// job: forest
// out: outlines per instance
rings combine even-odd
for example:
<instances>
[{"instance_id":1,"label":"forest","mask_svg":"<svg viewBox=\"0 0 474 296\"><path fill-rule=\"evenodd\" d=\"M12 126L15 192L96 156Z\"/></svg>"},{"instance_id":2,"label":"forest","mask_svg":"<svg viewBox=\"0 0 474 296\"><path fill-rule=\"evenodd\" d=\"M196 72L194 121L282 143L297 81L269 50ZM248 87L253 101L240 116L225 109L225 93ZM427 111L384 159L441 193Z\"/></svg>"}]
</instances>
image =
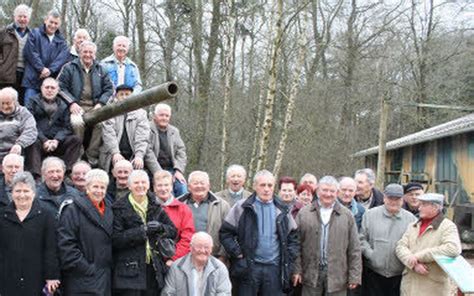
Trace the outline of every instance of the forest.
<instances>
[{"instance_id":1,"label":"forest","mask_svg":"<svg viewBox=\"0 0 474 296\"><path fill-rule=\"evenodd\" d=\"M350 156L359 150L377 145L380 112L382 101L389 105L388 128L388 141L467 114L463 111L422 108L418 104L433 104L472 107L474 103L474 3L469 0L215 0L3 0L0 9L0 27L12 22L12 13L15 6L23 2L33 8L30 27L40 26L47 11L55 7L62 15L61 30L71 45L75 29L86 28L98 46L97 58L101 59L111 54L113 37L126 34L132 41L129 57L139 66L145 89L174 79L180 88L178 98L168 102L173 108L172 123L179 128L187 147L188 161L187 173L197 169L207 171L211 178L212 190L219 191L223 184L225 168L231 164L241 164L248 169L250 178L257 170L265 168L280 176L287 175L298 178L308 171L319 177L328 174L338 176L351 174L364 165L361 159Z\"/></svg>"}]
</instances>

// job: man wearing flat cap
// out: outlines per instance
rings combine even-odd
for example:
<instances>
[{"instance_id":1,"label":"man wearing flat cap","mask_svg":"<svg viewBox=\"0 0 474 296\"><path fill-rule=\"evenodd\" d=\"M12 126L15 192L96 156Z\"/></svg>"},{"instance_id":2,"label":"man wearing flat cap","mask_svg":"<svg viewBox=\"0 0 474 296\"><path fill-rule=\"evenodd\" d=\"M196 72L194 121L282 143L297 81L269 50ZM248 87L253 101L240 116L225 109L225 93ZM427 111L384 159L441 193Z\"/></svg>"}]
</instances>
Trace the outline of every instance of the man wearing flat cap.
<instances>
[{"instance_id":1,"label":"man wearing flat cap","mask_svg":"<svg viewBox=\"0 0 474 296\"><path fill-rule=\"evenodd\" d=\"M408 211L402 209L403 201L403 187L398 184L388 184L384 191L384 204L380 206L368 210L363 217L360 235L362 253L364 260L364 276L362 288L362 295L372 296L385 295L400 295L400 284L404 267L402 263L396 256L395 252L396 244L405 232L409 224L416 221L416 217Z\"/></svg>"},{"instance_id":2,"label":"man wearing flat cap","mask_svg":"<svg viewBox=\"0 0 474 296\"><path fill-rule=\"evenodd\" d=\"M420 183L414 182L410 182L404 186L404 194L403 198L404 202L403 207L406 210L410 212L418 218L419 216L419 212L418 208L419 206L419 202L418 197L424 194L424 190L422 185Z\"/></svg>"},{"instance_id":3,"label":"man wearing flat cap","mask_svg":"<svg viewBox=\"0 0 474 296\"><path fill-rule=\"evenodd\" d=\"M442 212L444 200L444 195L433 193L426 193L417 198L420 200L419 211L419 220L409 226L407 230L397 245L396 250L397 256L405 266L405 269L401 285L401 295L415 295L419 296L450 295L450 283L447 275L434 260L434 255L442 255L452 257L458 256L461 252L461 244L457 228L455 224L444 216Z\"/></svg>"},{"instance_id":4,"label":"man wearing flat cap","mask_svg":"<svg viewBox=\"0 0 474 296\"><path fill-rule=\"evenodd\" d=\"M146 111L142 109L138 109L115 117L105 121L102 124L102 136L103 144L100 150L99 164L101 168L108 172L117 162L124 159L130 161L135 169L143 169L144 165L144 157L146 153L148 145L148 141L150 134L150 128L147 117ZM111 102L119 102L125 100L133 91L133 87L124 84L117 86L115 98Z\"/></svg>"}]
</instances>

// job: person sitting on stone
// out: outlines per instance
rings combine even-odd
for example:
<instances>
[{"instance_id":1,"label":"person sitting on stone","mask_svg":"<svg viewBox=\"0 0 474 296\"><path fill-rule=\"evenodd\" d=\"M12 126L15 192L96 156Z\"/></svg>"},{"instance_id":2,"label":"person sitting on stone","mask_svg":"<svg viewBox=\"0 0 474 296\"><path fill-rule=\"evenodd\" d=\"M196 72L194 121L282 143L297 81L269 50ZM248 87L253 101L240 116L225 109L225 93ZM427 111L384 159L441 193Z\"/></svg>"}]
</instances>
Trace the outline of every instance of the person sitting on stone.
<instances>
[{"instance_id":1,"label":"person sitting on stone","mask_svg":"<svg viewBox=\"0 0 474 296\"><path fill-rule=\"evenodd\" d=\"M42 160L47 156L56 156L62 159L66 165L66 171L70 172L72 165L80 157L80 150L81 140L78 136L74 135L70 123L70 114L67 105L58 94L59 90L59 84L54 78L48 78L43 81L41 88L41 94L32 97L27 107L34 117L37 124L38 134L37 140L25 150L27 162L27 170L31 172L37 180L41 174L40 169Z\"/></svg>"},{"instance_id":2,"label":"person sitting on stone","mask_svg":"<svg viewBox=\"0 0 474 296\"><path fill-rule=\"evenodd\" d=\"M3 158L2 165L2 176L0 179L0 208L6 206L10 203L11 199L11 187L13 178L17 172L22 172L24 165L24 157L16 154L8 154Z\"/></svg>"},{"instance_id":3,"label":"person sitting on stone","mask_svg":"<svg viewBox=\"0 0 474 296\"><path fill-rule=\"evenodd\" d=\"M18 92L9 86L0 90L0 162L7 154L11 153L21 155L24 149L32 144L36 141L38 134L35 120L31 113L25 107L18 105Z\"/></svg>"},{"instance_id":4,"label":"person sitting on stone","mask_svg":"<svg viewBox=\"0 0 474 296\"><path fill-rule=\"evenodd\" d=\"M150 134L150 126L148 122L146 111L142 109L138 109L127 113L119 115L107 120L102 123L102 134L103 144L100 150L101 151L99 161L101 168L108 172L113 164L120 160L125 159L131 161L135 169L143 169L144 165L144 157L147 151L148 142ZM115 99L111 102L120 102L126 99L133 91L132 87L125 85L119 85L116 89Z\"/></svg>"},{"instance_id":5,"label":"person sitting on stone","mask_svg":"<svg viewBox=\"0 0 474 296\"><path fill-rule=\"evenodd\" d=\"M123 159L116 162L112 170L113 177L109 183L107 191L106 199L113 203L117 200L127 196L129 192L128 187L128 179L130 174L133 170L133 166L130 161Z\"/></svg>"},{"instance_id":6,"label":"person sitting on stone","mask_svg":"<svg viewBox=\"0 0 474 296\"><path fill-rule=\"evenodd\" d=\"M67 199L72 199L78 196L79 192L74 188L65 184L64 179L66 168L65 163L58 157L51 156L46 158L42 163L41 172L43 182L37 186L36 194L39 199L45 203L47 207L55 213L58 212L62 202Z\"/></svg>"},{"instance_id":7,"label":"person sitting on stone","mask_svg":"<svg viewBox=\"0 0 474 296\"><path fill-rule=\"evenodd\" d=\"M68 104L71 115L71 122L74 132L82 139L85 153L85 157L92 167L98 166L99 150L101 142L101 123L94 126L85 126L82 120L82 115L87 112L97 109L107 104L113 93L113 85L106 70L96 60L97 47L93 42L87 41L83 41L80 47L79 57L71 62L65 65L58 79L61 91L64 98Z\"/></svg>"}]
</instances>

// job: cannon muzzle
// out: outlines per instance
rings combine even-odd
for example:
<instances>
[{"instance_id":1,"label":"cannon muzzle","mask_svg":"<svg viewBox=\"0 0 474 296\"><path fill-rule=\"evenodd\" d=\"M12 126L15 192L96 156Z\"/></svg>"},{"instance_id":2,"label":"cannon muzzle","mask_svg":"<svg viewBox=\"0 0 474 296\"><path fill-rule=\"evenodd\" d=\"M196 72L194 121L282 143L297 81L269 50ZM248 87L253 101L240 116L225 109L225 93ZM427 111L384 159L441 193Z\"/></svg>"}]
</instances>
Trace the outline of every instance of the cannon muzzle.
<instances>
[{"instance_id":1,"label":"cannon muzzle","mask_svg":"<svg viewBox=\"0 0 474 296\"><path fill-rule=\"evenodd\" d=\"M133 94L126 98L125 100L108 104L96 110L91 111L83 115L83 119L86 125L91 126L114 117L118 115L123 114L145 107L173 98L177 95L178 89L178 85L174 82L168 82L163 84L162 84L143 91L137 94Z\"/></svg>"}]
</instances>

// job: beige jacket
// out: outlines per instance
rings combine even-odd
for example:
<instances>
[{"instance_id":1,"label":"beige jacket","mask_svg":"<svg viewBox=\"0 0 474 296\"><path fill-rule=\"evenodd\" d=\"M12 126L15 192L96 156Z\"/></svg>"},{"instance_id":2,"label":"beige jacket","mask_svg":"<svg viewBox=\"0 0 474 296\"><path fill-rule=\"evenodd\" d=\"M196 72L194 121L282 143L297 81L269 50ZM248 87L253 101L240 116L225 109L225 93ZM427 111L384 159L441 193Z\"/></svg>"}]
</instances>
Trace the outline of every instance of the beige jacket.
<instances>
[{"instance_id":1,"label":"beige jacket","mask_svg":"<svg viewBox=\"0 0 474 296\"><path fill-rule=\"evenodd\" d=\"M119 144L124 131L124 121L125 117L123 114L102 122L102 134L103 144L100 149L99 163L101 168L108 172L110 170L111 162L113 154L120 152L119 148ZM126 124L125 122L127 134L130 141L131 147L135 157L138 157L144 159L146 154L150 135L150 127L148 123L146 111L139 109L134 111L127 113Z\"/></svg>"},{"instance_id":2,"label":"beige jacket","mask_svg":"<svg viewBox=\"0 0 474 296\"><path fill-rule=\"evenodd\" d=\"M404 296L443 296L450 295L450 286L447 274L442 270L434 260L433 255L441 255L453 257L458 256L461 252L461 244L456 225L451 221L439 214L420 237L419 233L421 222L418 221L410 225L405 233L398 243L396 249L396 253L398 257L406 267L403 273L401 288L401 295ZM408 259L411 255L415 255L419 262L426 264L430 273L425 276L419 274L412 270L413 266L409 266Z\"/></svg>"},{"instance_id":3,"label":"beige jacket","mask_svg":"<svg viewBox=\"0 0 474 296\"><path fill-rule=\"evenodd\" d=\"M235 201L231 196L229 189L225 189L221 191L214 194L219 197L220 197L227 202L230 206L231 208L235 203ZM252 193L244 189L242 193L242 195L243 199L247 199Z\"/></svg>"}]
</instances>

